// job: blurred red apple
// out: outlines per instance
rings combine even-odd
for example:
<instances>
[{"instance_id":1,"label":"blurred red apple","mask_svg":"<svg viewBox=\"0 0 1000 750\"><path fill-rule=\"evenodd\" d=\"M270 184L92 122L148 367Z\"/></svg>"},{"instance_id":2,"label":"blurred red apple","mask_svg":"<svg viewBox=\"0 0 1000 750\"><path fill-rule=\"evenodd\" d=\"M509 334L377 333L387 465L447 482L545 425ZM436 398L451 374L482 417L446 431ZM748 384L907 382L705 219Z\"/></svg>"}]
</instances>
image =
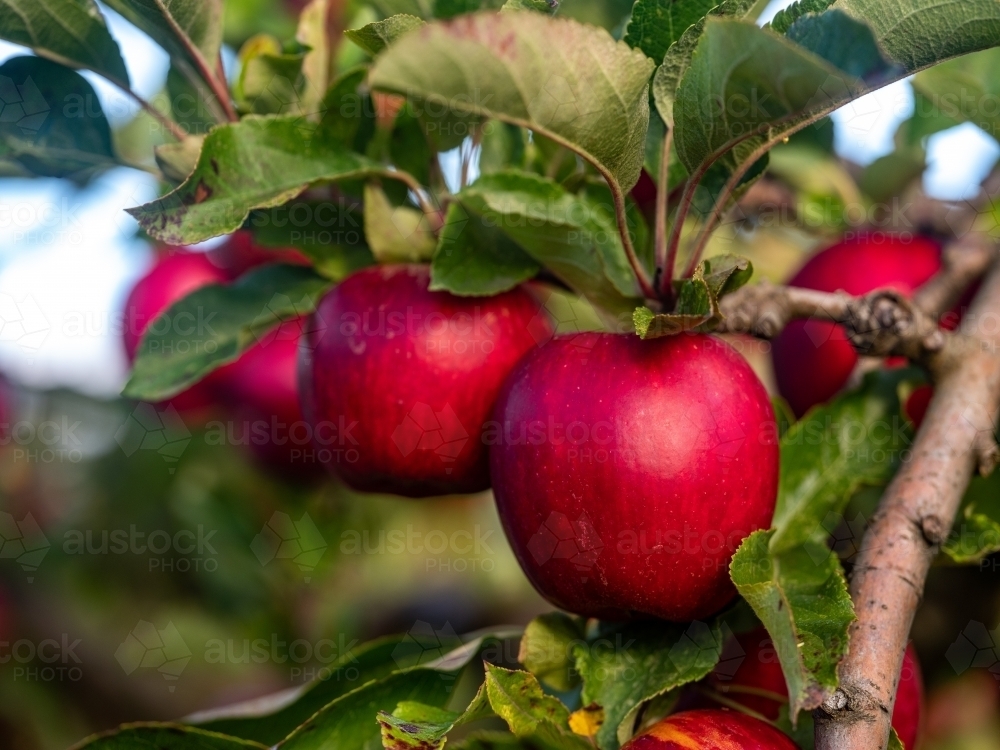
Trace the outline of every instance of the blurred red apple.
<instances>
[{"instance_id":1,"label":"blurred red apple","mask_svg":"<svg viewBox=\"0 0 1000 750\"><path fill-rule=\"evenodd\" d=\"M211 284L224 283L227 279L221 270L211 263L205 255L176 248L165 248L160 251L152 268L134 286L127 299L124 310L123 342L129 362L133 363L143 336L153 321L173 304L196 290ZM194 414L207 408L214 402L210 380L217 374L213 375L174 397L168 401L179 411ZM164 320L160 325L172 325L171 321Z\"/></svg>"},{"instance_id":2,"label":"blurred red apple","mask_svg":"<svg viewBox=\"0 0 1000 750\"><path fill-rule=\"evenodd\" d=\"M623 745L622 750L797 750L797 746L785 734L763 721L735 711L706 709L681 712L667 717Z\"/></svg>"},{"instance_id":3,"label":"blurred red apple","mask_svg":"<svg viewBox=\"0 0 1000 750\"><path fill-rule=\"evenodd\" d=\"M491 475L501 520L519 562L536 589L557 607L582 615L614 620L647 614L677 622L703 618L721 609L735 594L727 568L733 554L747 534L771 524L778 479L778 453L773 411L767 393L745 360L726 343L706 335L682 335L643 341L633 335L588 333L559 337L528 355L509 377L498 400L493 427L485 436L491 444Z\"/></svg>"},{"instance_id":4,"label":"blurred red apple","mask_svg":"<svg viewBox=\"0 0 1000 750\"><path fill-rule=\"evenodd\" d=\"M782 705L788 702L787 687L781 667L770 637L765 629L761 628L737 637L728 644L720 665L708 678L709 686L731 699L770 720L777 720ZM915 651L911 644L905 652L891 724L908 750L915 748L920 731L924 700L922 675ZM736 672L726 673L721 666L733 663L740 658Z\"/></svg>"},{"instance_id":5,"label":"blurred red apple","mask_svg":"<svg viewBox=\"0 0 1000 750\"><path fill-rule=\"evenodd\" d=\"M908 295L932 277L940 269L940 249L937 243L927 237L878 234L862 234L829 247L814 255L790 281L788 285L830 292L843 290L853 295L860 295L882 288L891 288ZM813 406L828 400L844 387L857 362L857 355L843 328L834 323L818 320L797 320L791 322L773 342L772 354L778 388L797 416L801 416Z\"/></svg>"},{"instance_id":6,"label":"blurred red apple","mask_svg":"<svg viewBox=\"0 0 1000 750\"><path fill-rule=\"evenodd\" d=\"M301 480L313 479L322 469L320 457L324 446L313 439L313 428L304 418L300 404L297 377L298 348L307 318L301 317L282 324L265 335L228 368L224 398L231 407L236 424L233 430L233 439L248 446L253 455L265 466L289 478Z\"/></svg>"},{"instance_id":7,"label":"blurred red apple","mask_svg":"<svg viewBox=\"0 0 1000 750\"><path fill-rule=\"evenodd\" d=\"M481 435L504 379L518 360L539 341L551 335L550 325L532 295L520 288L491 297L460 297L444 292L429 292L429 268L418 264L371 267L358 271L328 293L317 309L308 345L302 348L303 402L317 433L336 443L325 454L329 467L354 489L393 493L413 497L481 491L489 487L488 452Z\"/></svg>"}]
</instances>

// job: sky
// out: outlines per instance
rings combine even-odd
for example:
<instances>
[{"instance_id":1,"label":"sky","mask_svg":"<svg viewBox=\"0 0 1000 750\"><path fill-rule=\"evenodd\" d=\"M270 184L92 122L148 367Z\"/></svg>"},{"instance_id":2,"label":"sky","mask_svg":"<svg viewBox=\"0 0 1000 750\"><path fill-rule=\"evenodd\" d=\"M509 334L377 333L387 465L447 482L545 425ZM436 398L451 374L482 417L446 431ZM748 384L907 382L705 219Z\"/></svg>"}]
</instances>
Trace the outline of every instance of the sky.
<instances>
[{"instance_id":1,"label":"sky","mask_svg":"<svg viewBox=\"0 0 1000 750\"><path fill-rule=\"evenodd\" d=\"M152 263L148 245L135 239L136 224L122 209L148 201L156 195L155 179L146 173L121 167L104 175L82 192L59 180L0 180L0 369L14 379L36 388L69 387L98 397L114 397L126 379L126 363L114 319L132 285ZM861 98L834 114L837 153L864 165L891 151L894 131L913 109L911 86L904 80ZM998 143L974 126L966 124L930 138L925 188L933 196L944 199L966 199L1000 155ZM104 7L111 33L118 39L134 88L148 99L162 88L168 67L167 55L144 34ZM135 112L134 106L116 88L87 72L114 127L125 123ZM758 21L764 23L791 0L774 0ZM0 41L0 62L26 50ZM444 156L445 171L457 173L459 158L455 151Z\"/></svg>"}]
</instances>

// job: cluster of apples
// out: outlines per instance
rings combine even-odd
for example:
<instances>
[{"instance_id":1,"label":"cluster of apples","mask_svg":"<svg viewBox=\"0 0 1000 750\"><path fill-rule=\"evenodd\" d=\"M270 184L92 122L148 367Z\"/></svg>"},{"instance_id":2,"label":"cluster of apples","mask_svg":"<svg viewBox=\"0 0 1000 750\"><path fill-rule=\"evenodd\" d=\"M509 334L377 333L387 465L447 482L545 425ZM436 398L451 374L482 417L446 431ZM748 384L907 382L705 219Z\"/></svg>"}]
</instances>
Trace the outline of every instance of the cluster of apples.
<instances>
[{"instance_id":1,"label":"cluster of apples","mask_svg":"<svg viewBox=\"0 0 1000 750\"><path fill-rule=\"evenodd\" d=\"M235 423L231 432L239 442L246 445L263 465L280 474L300 479L313 477L321 467L309 445L290 438L296 426L304 424L298 397L297 374L298 343L306 323L305 317L289 321L262 338L235 362L217 370L200 382L170 399L169 404L191 423L201 423L218 405L228 409ZM125 303L123 333L123 344L130 363L134 361L144 335L157 317L180 299L207 285L230 283L250 269L272 262L308 264L308 260L295 250L269 250L256 246L247 232L237 232L221 245L206 253L171 247L159 248L152 267L133 287ZM271 424L283 425L282 432L276 441L271 434ZM253 434L255 424L262 428Z\"/></svg>"},{"instance_id":2,"label":"cluster of apples","mask_svg":"<svg viewBox=\"0 0 1000 750\"><path fill-rule=\"evenodd\" d=\"M292 321L293 332L262 343L174 400L178 408L192 409L222 393L233 409L306 421L317 444L319 460L354 490L422 497L493 489L503 527L520 564L536 589L556 606L581 615L611 619L651 616L680 622L709 617L736 595L727 571L731 557L747 534L770 525L777 491L779 454L772 407L766 390L745 360L723 341L708 335L687 335L643 341L630 334L590 333L555 334L536 287L525 285L492 297L463 297L431 289L427 265L378 265L357 271L325 294L308 324ZM862 237L833 246L813 257L791 283L858 294L886 285L909 293L938 270L940 249L930 240ZM778 387L799 415L835 394L848 379L857 357L841 331L823 322L794 323L774 343ZM129 297L128 311L147 323L176 299L207 283L225 283L255 264L294 257L260 252L239 234L208 256L181 251L164 255ZM674 715L633 741L633 749L664 748L707 720L733 748L792 748L786 737L752 718L712 708ZM126 333L126 348L133 357L145 327ZM279 464L289 458L273 451L264 459Z\"/></svg>"}]
</instances>

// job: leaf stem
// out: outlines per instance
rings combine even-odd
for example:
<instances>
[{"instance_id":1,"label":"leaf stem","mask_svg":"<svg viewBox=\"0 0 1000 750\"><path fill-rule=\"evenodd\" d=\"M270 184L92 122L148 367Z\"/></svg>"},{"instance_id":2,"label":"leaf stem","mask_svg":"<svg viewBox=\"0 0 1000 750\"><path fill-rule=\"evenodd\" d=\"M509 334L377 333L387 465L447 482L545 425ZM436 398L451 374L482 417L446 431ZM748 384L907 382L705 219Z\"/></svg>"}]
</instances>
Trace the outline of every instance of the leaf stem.
<instances>
[{"instance_id":1,"label":"leaf stem","mask_svg":"<svg viewBox=\"0 0 1000 750\"><path fill-rule=\"evenodd\" d=\"M214 73L201 51L179 25L176 20L163 4L162 0L156 0L157 5L159 5L170 27L196 66L199 76L203 79L222 108L229 122L237 122L239 118L231 102L227 85L224 79Z\"/></svg>"},{"instance_id":2,"label":"leaf stem","mask_svg":"<svg viewBox=\"0 0 1000 750\"><path fill-rule=\"evenodd\" d=\"M605 178L611 190L613 197L617 224L624 249L637 281L644 296L648 299L659 299L647 274L638 258L628 230L626 209L624 193L619 185L610 175L606 173Z\"/></svg>"},{"instance_id":3,"label":"leaf stem","mask_svg":"<svg viewBox=\"0 0 1000 750\"><path fill-rule=\"evenodd\" d=\"M658 174L655 210L655 249L656 267L659 272L659 290L661 298L668 301L672 294L672 282L676 257L676 252L668 254L667 243L667 223L669 192L669 162L673 133L672 128L666 127L662 145Z\"/></svg>"}]
</instances>

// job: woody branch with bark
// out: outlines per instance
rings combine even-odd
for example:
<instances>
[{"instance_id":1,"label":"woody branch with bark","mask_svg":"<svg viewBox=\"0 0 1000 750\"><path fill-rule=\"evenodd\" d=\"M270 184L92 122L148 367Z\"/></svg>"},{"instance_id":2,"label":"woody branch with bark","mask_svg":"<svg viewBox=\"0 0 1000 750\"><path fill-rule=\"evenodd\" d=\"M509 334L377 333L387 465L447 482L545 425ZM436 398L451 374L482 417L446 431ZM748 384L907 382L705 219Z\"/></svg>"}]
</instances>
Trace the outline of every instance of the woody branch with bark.
<instances>
[{"instance_id":1,"label":"woody branch with bark","mask_svg":"<svg viewBox=\"0 0 1000 750\"><path fill-rule=\"evenodd\" d=\"M763 284L740 289L720 302L725 318L719 329L772 339L794 318L817 318L841 323L859 354L870 356L904 356L926 368L935 384L935 396L915 440L912 452L886 491L864 539L851 579L851 593L858 616L850 631L849 653L839 667L840 685L816 711L816 750L849 750L886 747L898 679L913 617L919 604L930 565L950 531L964 492L975 471L990 473L1000 457L994 436L1000 399L1000 324L1000 297L1000 269L996 244L983 234L970 233L945 248L942 270L910 299L888 289L858 296ZM952 333L939 328L938 318L953 306L970 285L985 274L985 278L960 330Z\"/></svg>"}]
</instances>

